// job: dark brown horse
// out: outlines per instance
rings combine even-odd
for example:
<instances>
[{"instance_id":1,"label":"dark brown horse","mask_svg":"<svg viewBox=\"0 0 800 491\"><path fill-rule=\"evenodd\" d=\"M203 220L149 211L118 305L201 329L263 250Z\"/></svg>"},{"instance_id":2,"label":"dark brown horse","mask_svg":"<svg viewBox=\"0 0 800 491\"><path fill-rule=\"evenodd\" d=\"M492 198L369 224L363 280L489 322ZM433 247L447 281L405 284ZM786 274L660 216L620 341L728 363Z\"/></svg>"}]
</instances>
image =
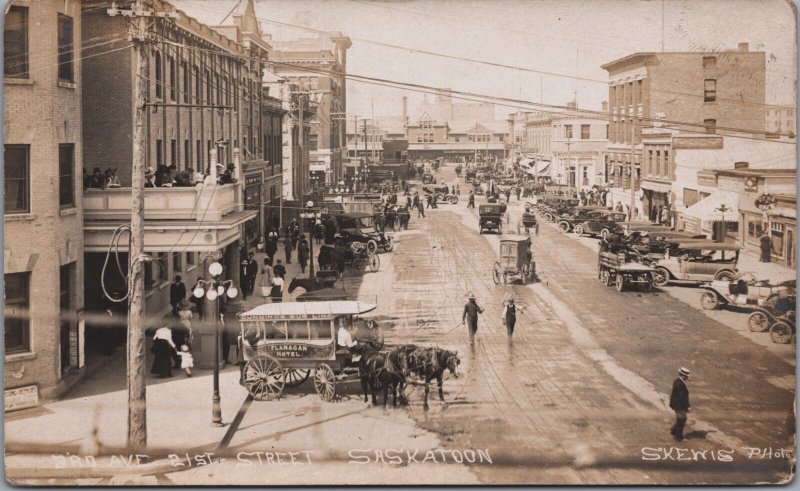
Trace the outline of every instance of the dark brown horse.
<instances>
[{"instance_id":1,"label":"dark brown horse","mask_svg":"<svg viewBox=\"0 0 800 491\"><path fill-rule=\"evenodd\" d=\"M388 352L374 351L366 351L359 362L359 373L364 394L364 402L369 404L369 391L372 395L372 405L377 405L377 393L379 389L383 388L383 407L386 408L389 388L392 388L393 406L397 406L397 399L398 387L405 383L405 378L408 372L408 359L398 347ZM403 395L401 390L401 400Z\"/></svg>"},{"instance_id":2,"label":"dark brown horse","mask_svg":"<svg viewBox=\"0 0 800 491\"><path fill-rule=\"evenodd\" d=\"M429 410L428 402L429 384L432 379L437 379L440 400L444 403L443 384L443 375L445 370L449 370L454 378L458 378L458 367L460 360L457 355L457 351L450 351L441 349L437 347L431 347L427 348L417 348L408 354L409 364L409 370L417 375L420 379L424 379L425 388L423 410Z\"/></svg>"}]
</instances>

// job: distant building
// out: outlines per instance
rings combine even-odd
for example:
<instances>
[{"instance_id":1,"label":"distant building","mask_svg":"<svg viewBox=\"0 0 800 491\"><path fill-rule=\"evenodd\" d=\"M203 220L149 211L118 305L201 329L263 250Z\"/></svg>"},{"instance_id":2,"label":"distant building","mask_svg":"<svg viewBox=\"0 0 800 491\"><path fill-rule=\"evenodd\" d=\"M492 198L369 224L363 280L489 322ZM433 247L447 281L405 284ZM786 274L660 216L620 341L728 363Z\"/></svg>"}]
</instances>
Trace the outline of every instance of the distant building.
<instances>
[{"instance_id":1,"label":"distant building","mask_svg":"<svg viewBox=\"0 0 800 491\"><path fill-rule=\"evenodd\" d=\"M84 273L81 186L81 170L84 166L81 124L81 98L84 93L81 4L73 0L42 0L37 2L15 1L5 5L4 43L4 262L5 302L4 321L4 381L6 410L36 405L38 397L48 399L58 397L81 377L85 361L83 277Z\"/></svg>"},{"instance_id":2,"label":"distant building","mask_svg":"<svg viewBox=\"0 0 800 491\"><path fill-rule=\"evenodd\" d=\"M346 53L352 44L350 39L338 32L328 32L315 37L290 40L273 40L269 34L263 36L272 46L270 70L298 88L293 93L308 95L313 103L315 114L314 120L310 121L309 166L310 172L325 174L325 182L329 184L338 182L344 174L343 168L346 151L346 141L344 117L346 112L346 74L347 62ZM305 190L311 175L302 176L306 181Z\"/></svg>"},{"instance_id":3,"label":"distant building","mask_svg":"<svg viewBox=\"0 0 800 491\"><path fill-rule=\"evenodd\" d=\"M796 139L796 127L795 123L796 115L794 108L788 107L768 106L765 111L766 113L766 128L767 136L773 138L777 138Z\"/></svg>"},{"instance_id":4,"label":"distant building","mask_svg":"<svg viewBox=\"0 0 800 491\"><path fill-rule=\"evenodd\" d=\"M605 185L605 157L607 141L608 124L605 118L595 117L588 113L566 111L560 114L552 114L552 150L554 170L556 174L555 182L566 184L579 191L591 189L594 185L601 186Z\"/></svg>"},{"instance_id":5,"label":"distant building","mask_svg":"<svg viewBox=\"0 0 800 491\"><path fill-rule=\"evenodd\" d=\"M666 141L643 142L642 129L653 125L694 133L714 133L725 128L745 129L752 134L763 134L765 130L764 104L765 100L765 70L766 56L764 52L750 52L747 43L740 43L737 50L716 52L638 52L601 66L609 72L609 116L610 120L608 150L611 174L608 179L614 184L611 194L612 199L627 204L631 203L631 192L636 193L636 207L640 215L648 206L639 199L665 203L669 201L668 188L674 174L673 150ZM652 149L654 158L662 160L661 167L656 166L657 175L643 173L643 161ZM630 191L633 180L636 188Z\"/></svg>"}]
</instances>

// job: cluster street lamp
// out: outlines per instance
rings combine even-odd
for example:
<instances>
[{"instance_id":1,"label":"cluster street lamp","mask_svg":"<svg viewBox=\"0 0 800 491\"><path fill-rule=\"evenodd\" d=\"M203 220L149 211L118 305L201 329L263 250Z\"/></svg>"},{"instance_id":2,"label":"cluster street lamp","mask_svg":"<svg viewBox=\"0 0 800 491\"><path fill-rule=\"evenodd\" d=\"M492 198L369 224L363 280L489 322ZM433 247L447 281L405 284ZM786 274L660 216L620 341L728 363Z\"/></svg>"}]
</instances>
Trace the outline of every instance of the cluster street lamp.
<instances>
[{"instance_id":1,"label":"cluster street lamp","mask_svg":"<svg viewBox=\"0 0 800 491\"><path fill-rule=\"evenodd\" d=\"M193 296L199 299L204 297L211 301L216 301L216 306L215 313L221 317L219 300L221 296L226 295L231 299L236 297L238 293L237 289L233 284L233 280L220 280L223 271L223 267L220 263L215 261L208 266L208 273L212 276L212 281L198 280L198 285L193 291ZM214 323L215 345L215 354L213 378L212 419L212 424L219 426L222 425L219 385L220 351L220 333L219 328L220 322L220 318L215 316Z\"/></svg>"},{"instance_id":2,"label":"cluster street lamp","mask_svg":"<svg viewBox=\"0 0 800 491\"><path fill-rule=\"evenodd\" d=\"M313 234L316 223L316 219L319 218L319 213L314 210L314 202L309 200L306 204L306 210L300 214L300 218L309 220L310 225L309 228L309 256L310 254L309 263L309 277L312 278L315 276L314 265L314 256L313 245L314 239Z\"/></svg>"}]
</instances>

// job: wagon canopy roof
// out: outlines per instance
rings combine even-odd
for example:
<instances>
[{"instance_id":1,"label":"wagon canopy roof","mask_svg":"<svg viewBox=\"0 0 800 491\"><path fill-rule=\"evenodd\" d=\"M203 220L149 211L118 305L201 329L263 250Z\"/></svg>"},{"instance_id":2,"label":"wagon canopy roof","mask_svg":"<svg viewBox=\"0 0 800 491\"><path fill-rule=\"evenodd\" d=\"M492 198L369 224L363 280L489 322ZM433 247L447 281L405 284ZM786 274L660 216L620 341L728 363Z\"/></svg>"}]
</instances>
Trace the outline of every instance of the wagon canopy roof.
<instances>
[{"instance_id":1,"label":"wagon canopy roof","mask_svg":"<svg viewBox=\"0 0 800 491\"><path fill-rule=\"evenodd\" d=\"M738 245L730 243L725 243L709 241L702 241L694 242L688 241L686 242L680 242L678 245L679 248L684 249L707 250L720 250L737 251L741 248Z\"/></svg>"},{"instance_id":2,"label":"wagon canopy roof","mask_svg":"<svg viewBox=\"0 0 800 491\"><path fill-rule=\"evenodd\" d=\"M266 318L301 318L305 317L312 318L331 318L342 315L353 315L366 313L375 309L377 305L355 301L317 301L315 302L290 302L261 305L239 315L239 320L262 320Z\"/></svg>"}]
</instances>

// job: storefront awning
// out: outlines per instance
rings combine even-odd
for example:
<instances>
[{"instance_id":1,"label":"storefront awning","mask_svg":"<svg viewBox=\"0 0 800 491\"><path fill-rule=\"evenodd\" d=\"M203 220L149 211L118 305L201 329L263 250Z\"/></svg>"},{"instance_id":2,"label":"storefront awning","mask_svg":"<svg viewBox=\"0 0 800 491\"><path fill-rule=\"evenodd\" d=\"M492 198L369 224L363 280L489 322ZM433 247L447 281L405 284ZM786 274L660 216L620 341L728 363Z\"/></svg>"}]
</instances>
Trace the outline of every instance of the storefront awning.
<instances>
[{"instance_id":1,"label":"storefront awning","mask_svg":"<svg viewBox=\"0 0 800 491\"><path fill-rule=\"evenodd\" d=\"M739 195L729 191L717 190L709 196L689 207L682 214L696 218L702 221L713 222L723 221L726 222L739 222L739 211L738 207ZM721 209L725 209L724 213Z\"/></svg>"},{"instance_id":2,"label":"storefront awning","mask_svg":"<svg viewBox=\"0 0 800 491\"><path fill-rule=\"evenodd\" d=\"M647 190L653 191L653 192L669 194L671 192L672 188L671 184L667 183L663 183L645 180L641 181L641 188Z\"/></svg>"},{"instance_id":3,"label":"storefront awning","mask_svg":"<svg viewBox=\"0 0 800 491\"><path fill-rule=\"evenodd\" d=\"M524 168L528 168L533 166L534 162L534 160L529 158L523 158L525 159L521 159L519 163L520 167Z\"/></svg>"}]
</instances>

